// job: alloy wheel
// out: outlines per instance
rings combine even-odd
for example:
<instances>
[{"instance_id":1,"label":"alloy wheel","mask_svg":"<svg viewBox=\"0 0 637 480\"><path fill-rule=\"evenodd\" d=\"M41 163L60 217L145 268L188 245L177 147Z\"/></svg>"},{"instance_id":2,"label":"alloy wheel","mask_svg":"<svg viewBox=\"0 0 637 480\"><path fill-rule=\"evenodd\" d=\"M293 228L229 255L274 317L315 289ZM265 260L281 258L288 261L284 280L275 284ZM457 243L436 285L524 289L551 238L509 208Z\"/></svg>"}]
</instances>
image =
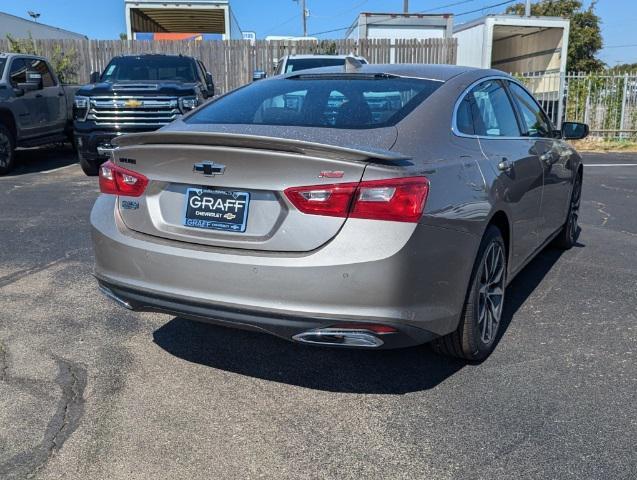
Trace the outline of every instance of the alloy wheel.
<instances>
[{"instance_id":1,"label":"alloy wheel","mask_svg":"<svg viewBox=\"0 0 637 480\"><path fill-rule=\"evenodd\" d=\"M495 338L502 313L504 300L505 262L504 250L501 244L494 241L489 246L483 259L480 277L478 305L478 325L481 341L486 345L490 345Z\"/></svg>"}]
</instances>

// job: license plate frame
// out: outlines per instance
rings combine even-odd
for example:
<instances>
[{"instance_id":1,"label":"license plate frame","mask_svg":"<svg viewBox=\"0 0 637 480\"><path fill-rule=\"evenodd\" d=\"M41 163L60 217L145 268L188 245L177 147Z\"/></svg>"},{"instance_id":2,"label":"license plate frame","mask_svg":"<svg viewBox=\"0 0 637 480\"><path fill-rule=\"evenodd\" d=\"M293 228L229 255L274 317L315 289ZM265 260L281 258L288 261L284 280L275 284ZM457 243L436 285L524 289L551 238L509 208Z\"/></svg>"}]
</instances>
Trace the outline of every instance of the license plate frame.
<instances>
[{"instance_id":1,"label":"license plate frame","mask_svg":"<svg viewBox=\"0 0 637 480\"><path fill-rule=\"evenodd\" d=\"M247 225L250 197L250 192L202 187L190 187L186 189L183 219L183 225L187 227L236 233L245 233ZM192 199L197 196L197 200ZM203 212L198 214L195 212Z\"/></svg>"}]
</instances>

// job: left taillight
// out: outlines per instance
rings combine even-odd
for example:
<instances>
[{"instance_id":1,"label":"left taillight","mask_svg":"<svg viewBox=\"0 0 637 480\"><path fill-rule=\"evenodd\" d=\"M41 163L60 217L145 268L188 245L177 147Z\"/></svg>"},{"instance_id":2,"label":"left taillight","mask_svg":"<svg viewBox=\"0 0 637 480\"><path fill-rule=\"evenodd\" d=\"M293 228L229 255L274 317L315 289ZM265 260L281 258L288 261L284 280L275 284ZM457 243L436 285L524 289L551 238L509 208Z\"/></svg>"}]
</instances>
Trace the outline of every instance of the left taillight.
<instances>
[{"instance_id":1,"label":"left taillight","mask_svg":"<svg viewBox=\"0 0 637 480\"><path fill-rule=\"evenodd\" d=\"M119 195L133 197L138 197L143 194L148 183L148 179L143 175L126 169L116 165L110 161L108 161L101 165L99 175L99 180L100 192L108 194Z\"/></svg>"},{"instance_id":2,"label":"left taillight","mask_svg":"<svg viewBox=\"0 0 637 480\"><path fill-rule=\"evenodd\" d=\"M292 187L285 190L285 194L293 205L303 213L316 215L397 221L414 223L418 222L423 213L429 189L429 182L426 177L418 176L349 183L296 187Z\"/></svg>"}]
</instances>

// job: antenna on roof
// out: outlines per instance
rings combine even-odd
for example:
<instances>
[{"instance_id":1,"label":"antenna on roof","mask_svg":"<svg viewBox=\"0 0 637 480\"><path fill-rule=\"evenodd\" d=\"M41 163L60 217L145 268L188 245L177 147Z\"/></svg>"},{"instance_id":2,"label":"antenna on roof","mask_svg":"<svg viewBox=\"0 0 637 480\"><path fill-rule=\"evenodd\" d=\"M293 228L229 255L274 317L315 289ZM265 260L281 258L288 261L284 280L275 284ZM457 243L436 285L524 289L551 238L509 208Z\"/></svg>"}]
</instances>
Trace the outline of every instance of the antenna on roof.
<instances>
[{"instance_id":1,"label":"antenna on roof","mask_svg":"<svg viewBox=\"0 0 637 480\"><path fill-rule=\"evenodd\" d=\"M344 69L345 73L355 73L360 69L361 69L363 65L362 62L353 56L352 55L348 55L345 59L344 64Z\"/></svg>"}]
</instances>

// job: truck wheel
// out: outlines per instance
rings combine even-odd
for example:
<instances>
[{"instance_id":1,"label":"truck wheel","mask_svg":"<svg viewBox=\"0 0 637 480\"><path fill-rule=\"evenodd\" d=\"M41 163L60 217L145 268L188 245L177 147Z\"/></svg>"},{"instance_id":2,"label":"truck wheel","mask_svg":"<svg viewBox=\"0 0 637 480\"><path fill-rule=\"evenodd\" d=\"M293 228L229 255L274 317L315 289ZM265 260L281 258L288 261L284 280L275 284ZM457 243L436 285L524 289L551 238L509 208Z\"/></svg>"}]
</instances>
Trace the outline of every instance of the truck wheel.
<instances>
[{"instance_id":1,"label":"truck wheel","mask_svg":"<svg viewBox=\"0 0 637 480\"><path fill-rule=\"evenodd\" d=\"M436 352L470 361L477 361L485 359L494 349L498 334L503 310L507 268L506 249L500 230L494 226L490 226L487 230L481 243L474 267L469 288L461 318L456 331L433 341L431 345Z\"/></svg>"},{"instance_id":2,"label":"truck wheel","mask_svg":"<svg viewBox=\"0 0 637 480\"><path fill-rule=\"evenodd\" d=\"M15 167L15 142L12 133L4 125L0 124L0 176L8 173Z\"/></svg>"},{"instance_id":3,"label":"truck wheel","mask_svg":"<svg viewBox=\"0 0 637 480\"><path fill-rule=\"evenodd\" d=\"M88 176L97 176L99 171L99 166L96 164L87 160L78 149L77 153L80 165L84 173Z\"/></svg>"}]
</instances>

